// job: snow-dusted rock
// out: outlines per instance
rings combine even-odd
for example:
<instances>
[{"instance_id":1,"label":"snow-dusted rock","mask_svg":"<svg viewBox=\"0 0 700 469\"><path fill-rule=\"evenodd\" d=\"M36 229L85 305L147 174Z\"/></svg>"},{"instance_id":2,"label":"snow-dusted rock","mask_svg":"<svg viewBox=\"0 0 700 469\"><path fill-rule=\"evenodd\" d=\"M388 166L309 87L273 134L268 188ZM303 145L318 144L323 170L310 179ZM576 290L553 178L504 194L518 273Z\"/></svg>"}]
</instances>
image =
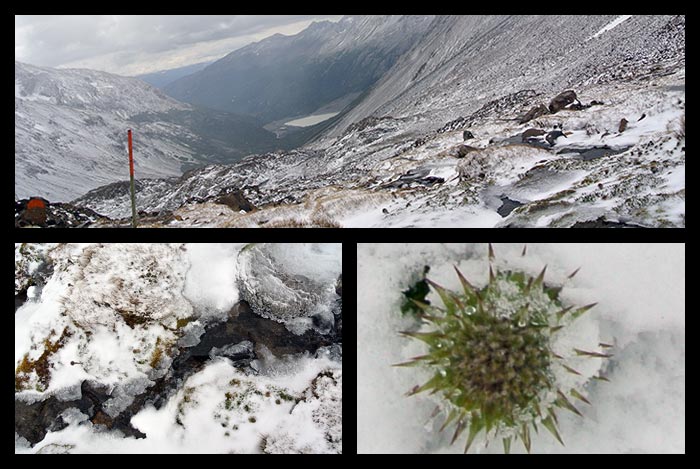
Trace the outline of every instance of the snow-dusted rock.
<instances>
[{"instance_id":1,"label":"snow-dusted rock","mask_svg":"<svg viewBox=\"0 0 700 469\"><path fill-rule=\"evenodd\" d=\"M317 316L333 320L330 310L331 301L335 295L335 282L341 266L334 251L317 244L304 244L293 247L282 244L257 244L242 250L239 256L240 264L238 282L242 298L248 302L256 314L286 324L290 327L301 332L313 325L310 316Z\"/></svg>"}]
</instances>

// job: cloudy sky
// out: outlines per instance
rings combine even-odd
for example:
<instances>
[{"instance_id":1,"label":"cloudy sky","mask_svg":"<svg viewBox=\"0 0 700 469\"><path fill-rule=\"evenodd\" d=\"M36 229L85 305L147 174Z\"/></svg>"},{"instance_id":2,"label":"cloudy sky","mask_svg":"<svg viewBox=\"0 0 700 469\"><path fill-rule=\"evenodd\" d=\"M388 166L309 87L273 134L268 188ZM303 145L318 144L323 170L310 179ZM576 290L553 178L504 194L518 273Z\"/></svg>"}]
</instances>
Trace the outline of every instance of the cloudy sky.
<instances>
[{"instance_id":1,"label":"cloudy sky","mask_svg":"<svg viewBox=\"0 0 700 469\"><path fill-rule=\"evenodd\" d=\"M40 66L90 68L128 76L169 69L220 58L238 48L277 33L288 35L296 34L314 21L327 20L338 21L342 16L332 15L166 15L162 16L144 15L133 16L117 15L15 15L15 60Z\"/></svg>"}]
</instances>

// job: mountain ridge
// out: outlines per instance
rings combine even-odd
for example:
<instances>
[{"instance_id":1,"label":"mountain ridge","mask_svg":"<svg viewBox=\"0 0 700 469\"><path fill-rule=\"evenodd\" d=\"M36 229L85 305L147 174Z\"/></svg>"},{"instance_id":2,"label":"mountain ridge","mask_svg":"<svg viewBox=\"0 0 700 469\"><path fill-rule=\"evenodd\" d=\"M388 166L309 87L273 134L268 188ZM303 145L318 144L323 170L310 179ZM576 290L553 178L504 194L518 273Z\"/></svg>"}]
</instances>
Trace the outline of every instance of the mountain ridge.
<instances>
[{"instance_id":1,"label":"mountain ridge","mask_svg":"<svg viewBox=\"0 0 700 469\"><path fill-rule=\"evenodd\" d=\"M365 17L345 17L337 23L327 21L314 23L302 32L292 36L276 35L236 50L197 73L182 78L165 87L166 92L179 100L226 111L257 116L268 122L299 115L309 114L329 103L346 95L367 90L415 40L419 39L432 20L432 16Z\"/></svg>"},{"instance_id":2,"label":"mountain ridge","mask_svg":"<svg viewBox=\"0 0 700 469\"><path fill-rule=\"evenodd\" d=\"M261 124L252 118L204 109L176 101L158 89L140 80L91 70L69 69L53 69L15 62L15 197L42 196L54 201L68 201L96 187L128 178L126 155L126 130L134 127L135 159L137 178L177 176L187 169L208 163L236 161L246 155L275 149L278 144L274 134L263 129Z\"/></svg>"}]
</instances>

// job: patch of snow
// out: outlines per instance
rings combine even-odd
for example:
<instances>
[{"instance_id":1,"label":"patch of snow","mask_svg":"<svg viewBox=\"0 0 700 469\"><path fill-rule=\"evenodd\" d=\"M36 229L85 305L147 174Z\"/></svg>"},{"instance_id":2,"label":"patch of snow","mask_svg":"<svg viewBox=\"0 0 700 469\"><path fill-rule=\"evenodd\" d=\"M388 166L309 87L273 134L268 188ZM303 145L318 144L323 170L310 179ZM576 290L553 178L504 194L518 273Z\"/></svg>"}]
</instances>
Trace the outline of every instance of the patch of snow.
<instances>
[{"instance_id":1,"label":"patch of snow","mask_svg":"<svg viewBox=\"0 0 700 469\"><path fill-rule=\"evenodd\" d=\"M588 39L593 39L605 33L606 32L611 30L619 25L623 22L632 17L634 15L620 15L615 19L611 22L602 28Z\"/></svg>"},{"instance_id":2,"label":"patch of snow","mask_svg":"<svg viewBox=\"0 0 700 469\"><path fill-rule=\"evenodd\" d=\"M200 243L191 243L186 245L187 255L190 267L187 273L183 294L195 307L204 318L223 318L230 309L238 300L238 292L236 287L237 261L237 255L246 243L232 244Z\"/></svg>"}]
</instances>

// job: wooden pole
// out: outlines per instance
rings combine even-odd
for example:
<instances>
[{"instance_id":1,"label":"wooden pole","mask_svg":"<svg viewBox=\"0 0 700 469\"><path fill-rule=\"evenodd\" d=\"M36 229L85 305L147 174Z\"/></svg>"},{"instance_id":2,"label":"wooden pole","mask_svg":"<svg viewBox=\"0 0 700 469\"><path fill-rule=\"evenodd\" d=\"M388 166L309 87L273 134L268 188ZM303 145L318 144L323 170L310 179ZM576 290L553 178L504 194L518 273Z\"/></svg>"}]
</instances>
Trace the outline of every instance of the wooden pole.
<instances>
[{"instance_id":1,"label":"wooden pole","mask_svg":"<svg viewBox=\"0 0 700 469\"><path fill-rule=\"evenodd\" d=\"M133 157L132 140L132 131L130 128L128 131L128 141L129 157L130 179L131 204L132 206L132 227L135 228L137 227L137 219L135 199L135 192L134 169Z\"/></svg>"}]
</instances>

